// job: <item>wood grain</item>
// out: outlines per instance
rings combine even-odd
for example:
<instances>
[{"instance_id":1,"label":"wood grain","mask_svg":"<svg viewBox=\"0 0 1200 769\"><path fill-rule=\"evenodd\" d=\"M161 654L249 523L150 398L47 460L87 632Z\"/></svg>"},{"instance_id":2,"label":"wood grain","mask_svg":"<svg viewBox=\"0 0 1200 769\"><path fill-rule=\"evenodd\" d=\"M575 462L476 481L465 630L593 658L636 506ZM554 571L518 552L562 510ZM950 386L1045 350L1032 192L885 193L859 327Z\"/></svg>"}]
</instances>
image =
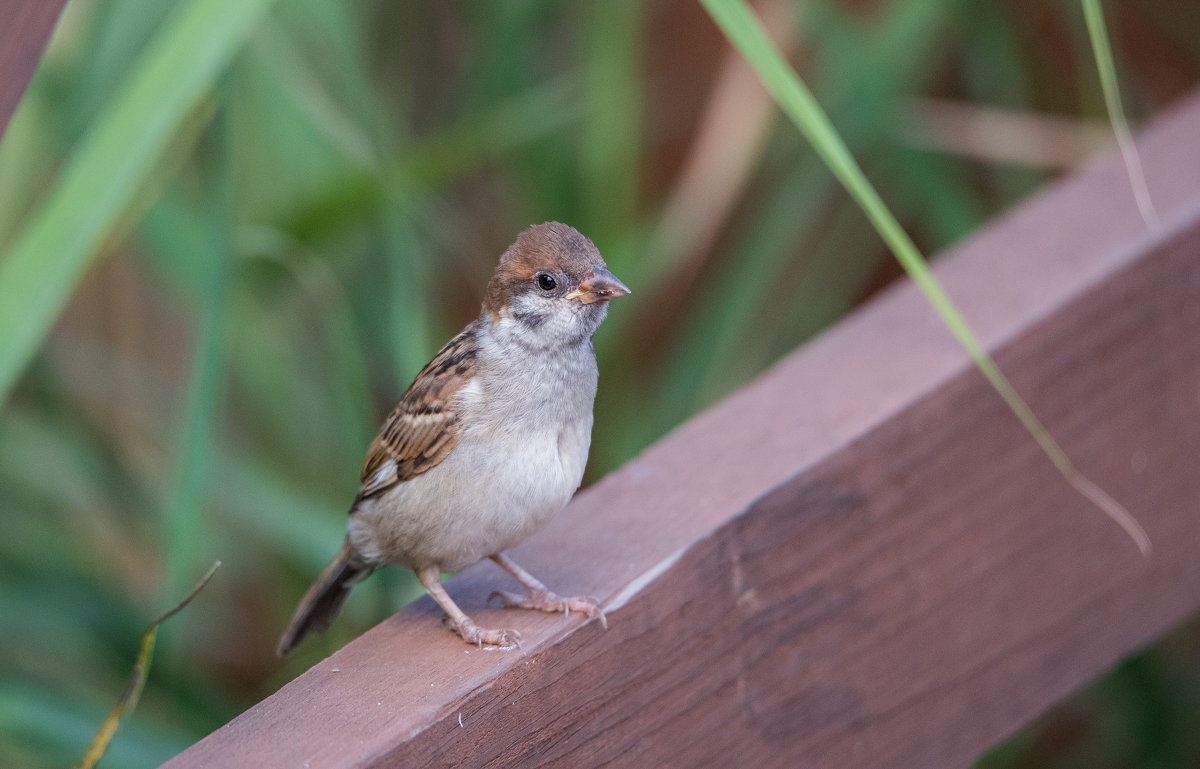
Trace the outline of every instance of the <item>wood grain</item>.
<instances>
[{"instance_id":1,"label":"wood grain","mask_svg":"<svg viewBox=\"0 0 1200 769\"><path fill-rule=\"evenodd\" d=\"M521 652L480 651L460 644L442 628L428 598L390 618L167 764L171 767L326 767L963 766L1045 709L1200 607L1200 471L1200 98L1193 98L1148 130L1139 141L1162 227L1145 231L1117 157L1103 158L998 221L938 261L936 272L1002 366L1082 469L1133 510L1149 531L1155 551L1144 560L1120 529L1066 486L909 285L897 286L733 396L674 432L633 462L583 493L548 528L517 551L518 559L558 591L597 594L608 604L609 625L484 607L484 596L507 581L491 564L472 568L449 584L452 595L482 622L519 627L526 642Z\"/></svg>"},{"instance_id":2,"label":"wood grain","mask_svg":"<svg viewBox=\"0 0 1200 769\"><path fill-rule=\"evenodd\" d=\"M0 136L2 136L14 111L43 52L50 35L66 0L9 0L4 4L3 21L0 25Z\"/></svg>"}]
</instances>

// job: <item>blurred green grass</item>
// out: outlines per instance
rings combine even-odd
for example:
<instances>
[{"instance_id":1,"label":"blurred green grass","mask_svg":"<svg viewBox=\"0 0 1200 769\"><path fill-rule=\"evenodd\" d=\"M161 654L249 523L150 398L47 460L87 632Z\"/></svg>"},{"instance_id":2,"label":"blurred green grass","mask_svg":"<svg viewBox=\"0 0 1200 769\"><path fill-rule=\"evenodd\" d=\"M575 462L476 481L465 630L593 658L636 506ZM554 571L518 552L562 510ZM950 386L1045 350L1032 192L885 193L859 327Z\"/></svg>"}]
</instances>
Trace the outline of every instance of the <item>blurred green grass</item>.
<instances>
[{"instance_id":1,"label":"blurred green grass","mask_svg":"<svg viewBox=\"0 0 1200 769\"><path fill-rule=\"evenodd\" d=\"M615 310L597 339L602 376L589 478L614 468L691 414L745 382L893 278L898 271L849 201L759 90L738 77L738 64L701 8L688 2L335 3L297 0L271 5L263 20L226 40L228 65L197 71L193 99L134 101L130 109L173 111L162 144L108 147L142 157L142 173L124 196L94 177L96 208L110 208L97 258L62 280L66 311L42 306L55 326L0 408L0 504L10 535L0 539L0 757L25 767L57 766L75 760L123 687L144 625L218 557L226 564L202 597L166 627L142 702L114 740L108 766L152 766L223 723L420 592L407 574L382 573L359 588L337 626L280 664L271 649L296 599L339 542L363 450L380 418L429 356L473 315L496 257L528 223L559 218L589 234L637 299ZM764 2L762 13L883 195L926 254L950 244L1064 169L936 150L937 136L914 136L910 115L930 98L1078 118L1081 131L1105 116L1080 10L1075 2L992 4L909 0L894 3ZM0 147L0 265L9 261L25 227L54 212L52 193L106 111L147 73L148 53L172 40L172 19L203 4L94 0L71 5ZM1200 79L1200 9L1170 0L1110 8L1109 25L1133 122L1159 111ZM1170 758L1160 766L1195 765L1200 749L1177 725L1200 717L1195 659L1158 650L1119 669L1081 700L1167 726L1120 756ZM1033 732L1002 747L988 766L1077 766L1088 729L1054 740ZM213 47L222 29L198 26L190 44ZM38 253L28 270L51 269L57 253Z\"/></svg>"}]
</instances>

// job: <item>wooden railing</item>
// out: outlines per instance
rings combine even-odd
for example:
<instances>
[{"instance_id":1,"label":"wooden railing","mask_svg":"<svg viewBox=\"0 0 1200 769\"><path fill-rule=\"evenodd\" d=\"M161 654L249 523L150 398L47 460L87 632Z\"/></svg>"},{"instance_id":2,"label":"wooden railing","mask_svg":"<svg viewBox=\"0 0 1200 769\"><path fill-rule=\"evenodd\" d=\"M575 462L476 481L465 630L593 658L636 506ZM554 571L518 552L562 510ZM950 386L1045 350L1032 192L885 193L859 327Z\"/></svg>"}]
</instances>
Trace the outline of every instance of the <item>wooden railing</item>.
<instances>
[{"instance_id":1,"label":"wooden railing","mask_svg":"<svg viewBox=\"0 0 1200 769\"><path fill-rule=\"evenodd\" d=\"M8 0L0 13L0 137L4 131L44 50L46 43L64 5L66 0Z\"/></svg>"},{"instance_id":2,"label":"wooden railing","mask_svg":"<svg viewBox=\"0 0 1200 769\"><path fill-rule=\"evenodd\" d=\"M675 431L636 460L583 493L544 531L519 550L521 562L560 590L595 594L607 605L609 624L488 608L482 599L507 579L491 565L472 568L448 585L457 601L484 623L520 627L524 649L509 652L472 650L445 632L428 598L398 613L168 763L167 767L616 766L962 766L1118 660L1200 608L1200 99L1191 99L1144 133L1139 146L1162 223L1149 233L1137 214L1119 158L1111 155L1050 189L938 260L936 272L1017 386L1083 470L1131 508L1150 532L1154 553L1143 559L1121 530L1066 486L909 285L897 285L732 397ZM23 3L13 23L52 19L60 3ZM3 50L4 80L31 59ZM6 120L16 96L2 91L0 117Z\"/></svg>"},{"instance_id":3,"label":"wooden railing","mask_svg":"<svg viewBox=\"0 0 1200 769\"><path fill-rule=\"evenodd\" d=\"M456 600L485 624L517 625L525 638L522 651L479 651L448 635L431 600L422 600L373 629L172 761L167 767L614 766L962 766L1121 658L1196 611L1200 601L1200 99L1192 99L1144 133L1139 144L1162 223L1150 233L1138 215L1123 168L1115 154L1058 184L938 260L936 272L1015 383L1082 469L1133 510L1149 531L1155 549L1144 559L1121 530L1067 486L909 285L896 286L732 397L675 431L636 460L584 492L544 531L519 550L520 561L561 590L596 594L607 605L609 624L487 608L483 598L507 579L490 564L470 569L448 585Z\"/></svg>"}]
</instances>

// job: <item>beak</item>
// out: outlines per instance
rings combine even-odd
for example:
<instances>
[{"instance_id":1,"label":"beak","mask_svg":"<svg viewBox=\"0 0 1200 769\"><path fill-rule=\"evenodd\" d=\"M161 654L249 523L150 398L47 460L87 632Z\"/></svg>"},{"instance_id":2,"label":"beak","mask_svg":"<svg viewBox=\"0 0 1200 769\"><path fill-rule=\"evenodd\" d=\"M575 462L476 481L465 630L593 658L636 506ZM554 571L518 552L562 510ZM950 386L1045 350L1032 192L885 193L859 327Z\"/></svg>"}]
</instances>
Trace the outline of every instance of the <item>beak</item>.
<instances>
[{"instance_id":1,"label":"beak","mask_svg":"<svg viewBox=\"0 0 1200 769\"><path fill-rule=\"evenodd\" d=\"M577 289L565 295L566 299L577 299L586 304L608 301L632 293L614 274L602 267L595 267L590 275L582 281Z\"/></svg>"}]
</instances>

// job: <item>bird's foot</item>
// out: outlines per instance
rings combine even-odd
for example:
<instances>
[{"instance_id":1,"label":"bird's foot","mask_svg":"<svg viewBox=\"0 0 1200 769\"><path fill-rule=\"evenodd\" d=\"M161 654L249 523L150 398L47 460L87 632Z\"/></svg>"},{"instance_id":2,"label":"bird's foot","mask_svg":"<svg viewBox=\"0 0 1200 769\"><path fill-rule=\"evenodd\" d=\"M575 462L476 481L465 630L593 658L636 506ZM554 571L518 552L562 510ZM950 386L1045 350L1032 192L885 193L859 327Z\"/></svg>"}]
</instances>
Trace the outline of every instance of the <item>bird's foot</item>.
<instances>
[{"instance_id":1,"label":"bird's foot","mask_svg":"<svg viewBox=\"0 0 1200 769\"><path fill-rule=\"evenodd\" d=\"M533 589L525 596L505 591L494 591L489 597L489 602L494 598L499 598L505 607L533 609L551 613L562 612L568 616L572 611L581 613L590 618L598 618L603 626L607 630L607 623L604 613L599 604L594 598L584 596L564 598L546 589Z\"/></svg>"},{"instance_id":2,"label":"bird's foot","mask_svg":"<svg viewBox=\"0 0 1200 769\"><path fill-rule=\"evenodd\" d=\"M468 618L458 622L448 616L443 619L448 627L462 638L466 643L475 645L481 648L485 645L497 646L503 649L517 648L521 646L521 637L519 632L513 629L495 629L481 628Z\"/></svg>"}]
</instances>

